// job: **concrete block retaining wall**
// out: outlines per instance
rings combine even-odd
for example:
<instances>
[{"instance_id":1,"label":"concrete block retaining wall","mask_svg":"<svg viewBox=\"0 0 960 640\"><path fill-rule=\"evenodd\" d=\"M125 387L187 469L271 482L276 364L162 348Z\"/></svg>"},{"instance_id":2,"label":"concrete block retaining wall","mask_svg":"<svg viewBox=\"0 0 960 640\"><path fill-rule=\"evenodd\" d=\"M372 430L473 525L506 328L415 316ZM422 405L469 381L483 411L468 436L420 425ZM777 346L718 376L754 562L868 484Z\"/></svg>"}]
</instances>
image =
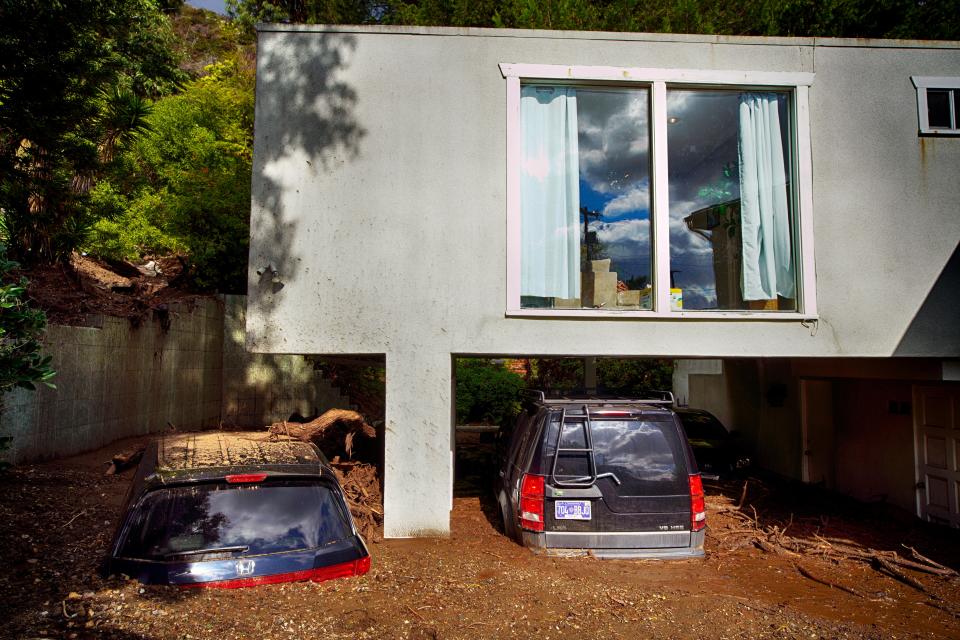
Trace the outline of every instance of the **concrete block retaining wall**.
<instances>
[{"instance_id":1,"label":"concrete block retaining wall","mask_svg":"<svg viewBox=\"0 0 960 640\"><path fill-rule=\"evenodd\" d=\"M295 412L305 417L318 414L331 407L352 408L348 398L315 371L311 360L303 356L260 354L249 353L245 348L245 321L246 299L242 296L225 296L223 354L223 398L222 419L225 424L244 426L258 426L286 419Z\"/></svg>"},{"instance_id":2,"label":"concrete block retaining wall","mask_svg":"<svg viewBox=\"0 0 960 640\"><path fill-rule=\"evenodd\" d=\"M301 356L261 356L242 352L245 297L229 296L221 300L209 299L172 305L167 313L152 313L135 327L128 319L102 316L94 317L93 327L49 325L45 338L45 351L53 357L56 389L16 390L5 395L0 420L0 436L10 437L8 448L0 454L5 461L18 463L70 455L101 447L121 438L175 428L182 430L216 427L222 422L252 427L287 418L294 409L306 416L334 406L348 407L348 402Z\"/></svg>"}]
</instances>

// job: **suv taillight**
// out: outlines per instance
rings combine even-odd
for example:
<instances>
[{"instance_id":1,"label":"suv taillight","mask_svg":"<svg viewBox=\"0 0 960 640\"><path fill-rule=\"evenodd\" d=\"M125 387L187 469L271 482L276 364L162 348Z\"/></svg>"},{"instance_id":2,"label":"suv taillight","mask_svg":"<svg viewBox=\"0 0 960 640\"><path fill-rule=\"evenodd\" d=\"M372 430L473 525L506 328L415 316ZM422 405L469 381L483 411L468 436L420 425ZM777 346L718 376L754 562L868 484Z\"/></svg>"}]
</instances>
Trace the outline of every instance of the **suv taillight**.
<instances>
[{"instance_id":1,"label":"suv taillight","mask_svg":"<svg viewBox=\"0 0 960 640\"><path fill-rule=\"evenodd\" d=\"M696 532L705 528L705 497L700 473L689 476L689 482L691 501L691 531Z\"/></svg>"},{"instance_id":2,"label":"suv taillight","mask_svg":"<svg viewBox=\"0 0 960 640\"><path fill-rule=\"evenodd\" d=\"M520 526L524 529L540 532L544 530L544 503L545 491L544 476L525 474L522 479L520 493Z\"/></svg>"}]
</instances>

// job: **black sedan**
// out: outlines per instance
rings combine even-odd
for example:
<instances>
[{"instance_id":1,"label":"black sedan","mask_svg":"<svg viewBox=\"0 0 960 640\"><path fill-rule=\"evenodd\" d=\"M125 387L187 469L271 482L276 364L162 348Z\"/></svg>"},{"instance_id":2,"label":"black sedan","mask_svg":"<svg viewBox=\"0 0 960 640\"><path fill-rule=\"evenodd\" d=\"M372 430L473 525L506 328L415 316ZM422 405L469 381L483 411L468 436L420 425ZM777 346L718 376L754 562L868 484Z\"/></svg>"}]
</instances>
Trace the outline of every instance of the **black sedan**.
<instances>
[{"instance_id":1,"label":"black sedan","mask_svg":"<svg viewBox=\"0 0 960 640\"><path fill-rule=\"evenodd\" d=\"M729 431L712 413L701 409L678 408L674 409L683 426L700 470L705 477L713 476L717 477L727 475L749 467L750 459L742 453L737 433Z\"/></svg>"}]
</instances>

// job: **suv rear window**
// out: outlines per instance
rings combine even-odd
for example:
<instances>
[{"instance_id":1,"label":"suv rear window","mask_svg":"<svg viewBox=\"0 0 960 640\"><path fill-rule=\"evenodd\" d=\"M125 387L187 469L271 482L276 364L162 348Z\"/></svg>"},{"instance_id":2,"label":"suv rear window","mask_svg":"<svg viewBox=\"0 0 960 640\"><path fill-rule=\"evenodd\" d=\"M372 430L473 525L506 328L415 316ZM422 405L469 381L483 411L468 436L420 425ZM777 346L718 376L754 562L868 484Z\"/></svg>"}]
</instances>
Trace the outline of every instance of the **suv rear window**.
<instances>
[{"instance_id":1,"label":"suv rear window","mask_svg":"<svg viewBox=\"0 0 960 640\"><path fill-rule=\"evenodd\" d=\"M682 493L687 490L687 480L682 447L673 422L631 420L591 419L590 424L597 475L613 473L619 482L617 493L622 496L662 495L670 493ZM564 423L555 475L560 479L571 481L589 476L590 471L587 452L563 451L563 449L586 449L585 420L569 419ZM552 459L556 440L556 428L551 424L553 437L548 439L546 459Z\"/></svg>"},{"instance_id":2,"label":"suv rear window","mask_svg":"<svg viewBox=\"0 0 960 640\"><path fill-rule=\"evenodd\" d=\"M349 537L350 529L337 497L324 484L305 481L287 481L248 485L208 484L160 489L149 493L138 507L121 553L123 557L156 560L176 560L180 556L198 560L225 553L260 554L316 548Z\"/></svg>"}]
</instances>

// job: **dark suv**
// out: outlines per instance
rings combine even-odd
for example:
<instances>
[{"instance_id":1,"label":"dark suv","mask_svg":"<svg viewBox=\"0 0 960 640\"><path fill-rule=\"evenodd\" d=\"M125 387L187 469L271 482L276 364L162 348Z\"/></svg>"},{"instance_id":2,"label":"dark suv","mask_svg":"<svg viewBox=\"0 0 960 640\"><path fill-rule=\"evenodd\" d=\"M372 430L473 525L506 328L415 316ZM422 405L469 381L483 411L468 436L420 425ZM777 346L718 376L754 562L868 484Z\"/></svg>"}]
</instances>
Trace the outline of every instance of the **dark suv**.
<instances>
[{"instance_id":1,"label":"dark suv","mask_svg":"<svg viewBox=\"0 0 960 640\"><path fill-rule=\"evenodd\" d=\"M103 571L128 575L142 582L190 587L238 587L297 580L318 581L367 573L371 560L364 542L355 529L340 486L321 452L312 444L287 440L263 432L249 433L207 432L166 436L148 445L135 475L119 526Z\"/></svg>"},{"instance_id":2,"label":"dark suv","mask_svg":"<svg viewBox=\"0 0 960 640\"><path fill-rule=\"evenodd\" d=\"M496 491L506 534L536 551L567 555L588 553L603 558L651 557L681 558L702 556L705 531L705 504L701 479L684 432L672 408L670 393L651 399L600 398L591 396L548 399L539 391L518 420L503 452Z\"/></svg>"}]
</instances>

